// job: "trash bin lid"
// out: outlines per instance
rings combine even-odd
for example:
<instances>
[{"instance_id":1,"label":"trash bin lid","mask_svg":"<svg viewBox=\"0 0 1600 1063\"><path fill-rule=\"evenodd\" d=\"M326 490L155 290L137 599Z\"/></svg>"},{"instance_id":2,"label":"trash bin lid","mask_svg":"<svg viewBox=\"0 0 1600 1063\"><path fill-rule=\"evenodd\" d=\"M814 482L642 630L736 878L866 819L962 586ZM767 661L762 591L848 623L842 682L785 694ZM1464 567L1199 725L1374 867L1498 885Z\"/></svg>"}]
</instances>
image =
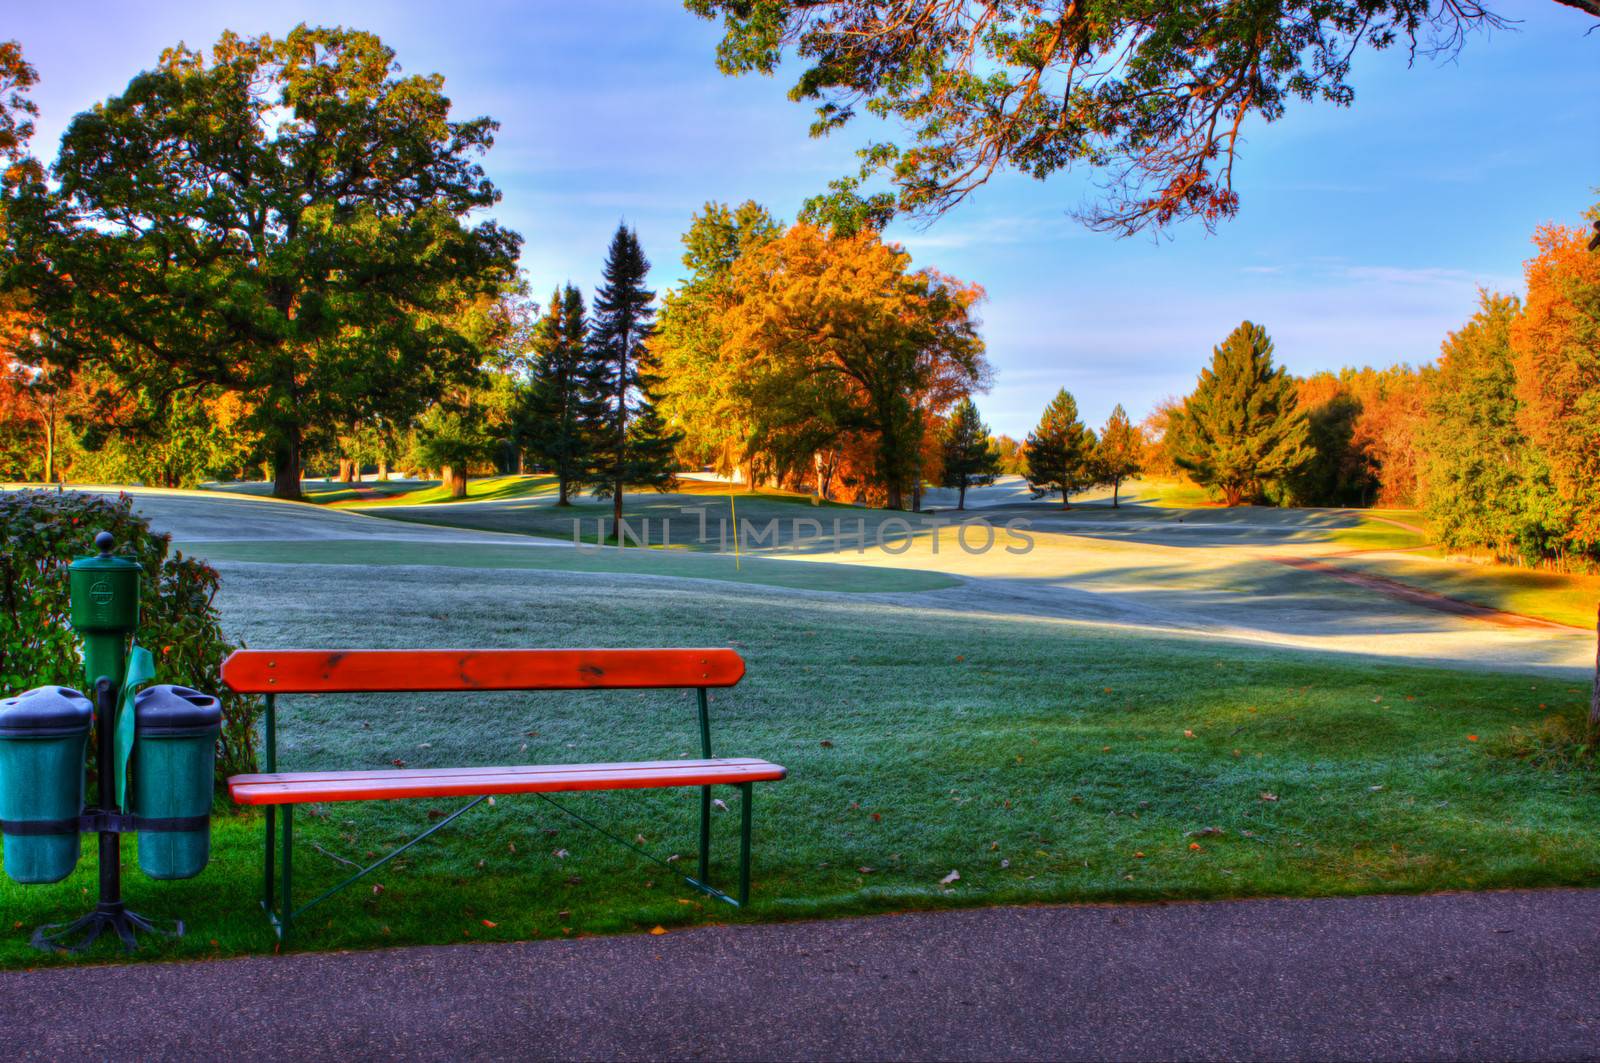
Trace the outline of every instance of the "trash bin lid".
<instances>
[{"instance_id":1,"label":"trash bin lid","mask_svg":"<svg viewBox=\"0 0 1600 1063\"><path fill-rule=\"evenodd\" d=\"M135 732L147 735L186 734L216 726L221 720L220 700L215 697L186 687L170 684L162 684L146 688L134 696Z\"/></svg>"},{"instance_id":2,"label":"trash bin lid","mask_svg":"<svg viewBox=\"0 0 1600 1063\"><path fill-rule=\"evenodd\" d=\"M0 701L0 738L45 738L78 734L88 731L94 711L90 700L77 690L59 686L42 686Z\"/></svg>"}]
</instances>

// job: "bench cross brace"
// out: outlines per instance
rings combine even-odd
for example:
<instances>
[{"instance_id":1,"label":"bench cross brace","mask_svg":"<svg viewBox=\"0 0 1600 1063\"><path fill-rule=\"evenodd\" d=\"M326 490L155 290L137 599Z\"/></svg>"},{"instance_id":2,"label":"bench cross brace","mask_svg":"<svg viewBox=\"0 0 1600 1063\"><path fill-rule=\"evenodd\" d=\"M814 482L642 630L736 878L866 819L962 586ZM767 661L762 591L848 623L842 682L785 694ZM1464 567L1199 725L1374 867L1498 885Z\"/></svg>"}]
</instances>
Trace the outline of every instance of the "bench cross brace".
<instances>
[{"instance_id":1,"label":"bench cross brace","mask_svg":"<svg viewBox=\"0 0 1600 1063\"><path fill-rule=\"evenodd\" d=\"M487 795L476 797L371 864L361 868L297 909L293 903L293 803L265 807L265 856L262 906L279 941L286 940L293 923L314 907L371 874L488 799ZM736 783L741 793L740 857L737 898L709 884L712 803L711 786L700 786L699 848L696 875L681 875L685 884L738 908L748 904L750 887L753 783ZM677 874L681 874L670 862L649 852L542 793L533 794L540 799L601 834ZM270 773L276 771L276 697L265 695L265 770ZM712 758L707 689L701 686L697 691L702 753L707 760Z\"/></svg>"},{"instance_id":2,"label":"bench cross brace","mask_svg":"<svg viewBox=\"0 0 1600 1063\"><path fill-rule=\"evenodd\" d=\"M488 799L487 795L476 797L385 855L357 871L297 908L293 903L293 804L266 808L265 889L262 905L278 939L285 940L293 923L317 905L355 884ZM741 812L740 856L737 898L707 883L703 869L700 877L682 875L683 881L693 888L738 908L748 905L750 882L753 783L739 783ZM535 796L601 834L677 874L671 863L649 852L542 793ZM699 869L708 868L709 816L702 821ZM282 818L280 842L276 821L280 813ZM708 814L710 800L703 803ZM281 889L281 901L274 902Z\"/></svg>"}]
</instances>

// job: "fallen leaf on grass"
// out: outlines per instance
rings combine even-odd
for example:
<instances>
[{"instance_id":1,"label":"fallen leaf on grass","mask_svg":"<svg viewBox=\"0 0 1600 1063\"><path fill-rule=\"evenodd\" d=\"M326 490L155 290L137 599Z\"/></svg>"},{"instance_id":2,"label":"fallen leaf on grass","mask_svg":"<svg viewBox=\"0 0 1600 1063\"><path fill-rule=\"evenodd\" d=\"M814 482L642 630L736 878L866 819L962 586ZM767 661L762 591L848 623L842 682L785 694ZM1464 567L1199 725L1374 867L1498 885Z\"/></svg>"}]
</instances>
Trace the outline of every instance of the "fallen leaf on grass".
<instances>
[{"instance_id":1,"label":"fallen leaf on grass","mask_svg":"<svg viewBox=\"0 0 1600 1063\"><path fill-rule=\"evenodd\" d=\"M376 896L380 895L384 892L385 888L382 884L374 884L371 891L375 897Z\"/></svg>"},{"instance_id":2,"label":"fallen leaf on grass","mask_svg":"<svg viewBox=\"0 0 1600 1063\"><path fill-rule=\"evenodd\" d=\"M867 875L875 873L876 869L868 866L859 866L857 872L863 875Z\"/></svg>"},{"instance_id":3,"label":"fallen leaf on grass","mask_svg":"<svg viewBox=\"0 0 1600 1063\"><path fill-rule=\"evenodd\" d=\"M728 807L724 801L720 799L713 799L712 804L715 809L725 812L728 812Z\"/></svg>"},{"instance_id":4,"label":"fallen leaf on grass","mask_svg":"<svg viewBox=\"0 0 1600 1063\"><path fill-rule=\"evenodd\" d=\"M1474 734L1468 734L1466 739L1470 742L1478 742L1478 736Z\"/></svg>"},{"instance_id":5,"label":"fallen leaf on grass","mask_svg":"<svg viewBox=\"0 0 1600 1063\"><path fill-rule=\"evenodd\" d=\"M491 928L496 928L499 924L488 919L484 919L480 921L484 927Z\"/></svg>"},{"instance_id":6,"label":"fallen leaf on grass","mask_svg":"<svg viewBox=\"0 0 1600 1063\"><path fill-rule=\"evenodd\" d=\"M1184 737L1191 739L1196 738L1195 734L1192 730L1186 729L1184 732Z\"/></svg>"},{"instance_id":7,"label":"fallen leaf on grass","mask_svg":"<svg viewBox=\"0 0 1600 1063\"><path fill-rule=\"evenodd\" d=\"M563 848L555 849L552 854L556 859L563 859L569 856L569 851Z\"/></svg>"},{"instance_id":8,"label":"fallen leaf on grass","mask_svg":"<svg viewBox=\"0 0 1600 1063\"><path fill-rule=\"evenodd\" d=\"M1202 846L1197 842L1191 842L1188 848L1192 851L1202 851Z\"/></svg>"},{"instance_id":9,"label":"fallen leaf on grass","mask_svg":"<svg viewBox=\"0 0 1600 1063\"><path fill-rule=\"evenodd\" d=\"M391 761L394 767L402 769L406 767L406 761L396 758Z\"/></svg>"},{"instance_id":10,"label":"fallen leaf on grass","mask_svg":"<svg viewBox=\"0 0 1600 1063\"><path fill-rule=\"evenodd\" d=\"M833 744L831 740L821 740L819 744L823 748L832 748Z\"/></svg>"},{"instance_id":11,"label":"fallen leaf on grass","mask_svg":"<svg viewBox=\"0 0 1600 1063\"><path fill-rule=\"evenodd\" d=\"M1208 826L1187 832L1185 836L1190 837L1219 836L1225 833L1224 829L1217 826Z\"/></svg>"},{"instance_id":12,"label":"fallen leaf on grass","mask_svg":"<svg viewBox=\"0 0 1600 1063\"><path fill-rule=\"evenodd\" d=\"M1259 796L1260 800L1267 802L1275 802L1279 800L1279 796L1274 793L1269 791L1262 791Z\"/></svg>"},{"instance_id":13,"label":"fallen leaf on grass","mask_svg":"<svg viewBox=\"0 0 1600 1063\"><path fill-rule=\"evenodd\" d=\"M958 870L953 869L949 874L940 880L940 885L948 885L960 880L961 877Z\"/></svg>"},{"instance_id":14,"label":"fallen leaf on grass","mask_svg":"<svg viewBox=\"0 0 1600 1063\"><path fill-rule=\"evenodd\" d=\"M659 936L667 934L668 932L663 926L657 925L650 930L650 934Z\"/></svg>"}]
</instances>

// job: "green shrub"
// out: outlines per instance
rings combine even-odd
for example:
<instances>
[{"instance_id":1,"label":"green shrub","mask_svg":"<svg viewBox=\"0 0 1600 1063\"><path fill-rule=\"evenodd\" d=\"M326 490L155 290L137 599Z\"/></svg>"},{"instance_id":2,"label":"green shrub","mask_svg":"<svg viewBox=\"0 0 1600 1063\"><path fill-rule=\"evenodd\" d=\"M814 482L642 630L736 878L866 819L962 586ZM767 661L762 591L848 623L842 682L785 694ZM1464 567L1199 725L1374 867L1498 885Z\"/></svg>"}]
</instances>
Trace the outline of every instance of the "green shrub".
<instances>
[{"instance_id":1,"label":"green shrub","mask_svg":"<svg viewBox=\"0 0 1600 1063\"><path fill-rule=\"evenodd\" d=\"M140 627L135 637L156 659L156 681L182 684L220 696L224 714L217 761L217 777L256 770L255 724L261 710L258 699L229 692L221 685L219 665L233 648L224 637L213 601L221 580L217 572L202 560L169 553L170 536L152 532L146 520L132 513L131 499L42 490L0 492L0 541L6 544L0 558L0 696L41 685L58 684L81 689L84 685L78 640L69 625L68 566L75 558L96 553L92 540L101 530L113 533L118 553L138 561L143 568Z\"/></svg>"}]
</instances>

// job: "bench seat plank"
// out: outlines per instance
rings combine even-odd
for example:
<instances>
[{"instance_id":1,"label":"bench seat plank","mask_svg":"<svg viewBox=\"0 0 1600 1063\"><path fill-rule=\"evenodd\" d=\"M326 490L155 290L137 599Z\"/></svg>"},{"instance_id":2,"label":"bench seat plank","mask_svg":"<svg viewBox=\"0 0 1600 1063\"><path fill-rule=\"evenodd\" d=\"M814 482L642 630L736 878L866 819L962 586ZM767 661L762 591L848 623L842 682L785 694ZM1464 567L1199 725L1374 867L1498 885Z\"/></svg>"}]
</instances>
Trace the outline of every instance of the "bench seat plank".
<instances>
[{"instance_id":1,"label":"bench seat plank","mask_svg":"<svg viewBox=\"0 0 1600 1063\"><path fill-rule=\"evenodd\" d=\"M617 649L235 650L221 665L222 678L234 692L263 694L685 688L732 687L744 676L744 662L735 651L725 648Z\"/></svg>"},{"instance_id":2,"label":"bench seat plank","mask_svg":"<svg viewBox=\"0 0 1600 1063\"><path fill-rule=\"evenodd\" d=\"M730 784L780 780L787 775L786 768L757 758L715 758L709 759L581 764L533 765L472 768L422 768L333 772L287 772L238 775L229 779L229 790L236 804L275 805L321 802L604 790Z\"/></svg>"}]
</instances>

